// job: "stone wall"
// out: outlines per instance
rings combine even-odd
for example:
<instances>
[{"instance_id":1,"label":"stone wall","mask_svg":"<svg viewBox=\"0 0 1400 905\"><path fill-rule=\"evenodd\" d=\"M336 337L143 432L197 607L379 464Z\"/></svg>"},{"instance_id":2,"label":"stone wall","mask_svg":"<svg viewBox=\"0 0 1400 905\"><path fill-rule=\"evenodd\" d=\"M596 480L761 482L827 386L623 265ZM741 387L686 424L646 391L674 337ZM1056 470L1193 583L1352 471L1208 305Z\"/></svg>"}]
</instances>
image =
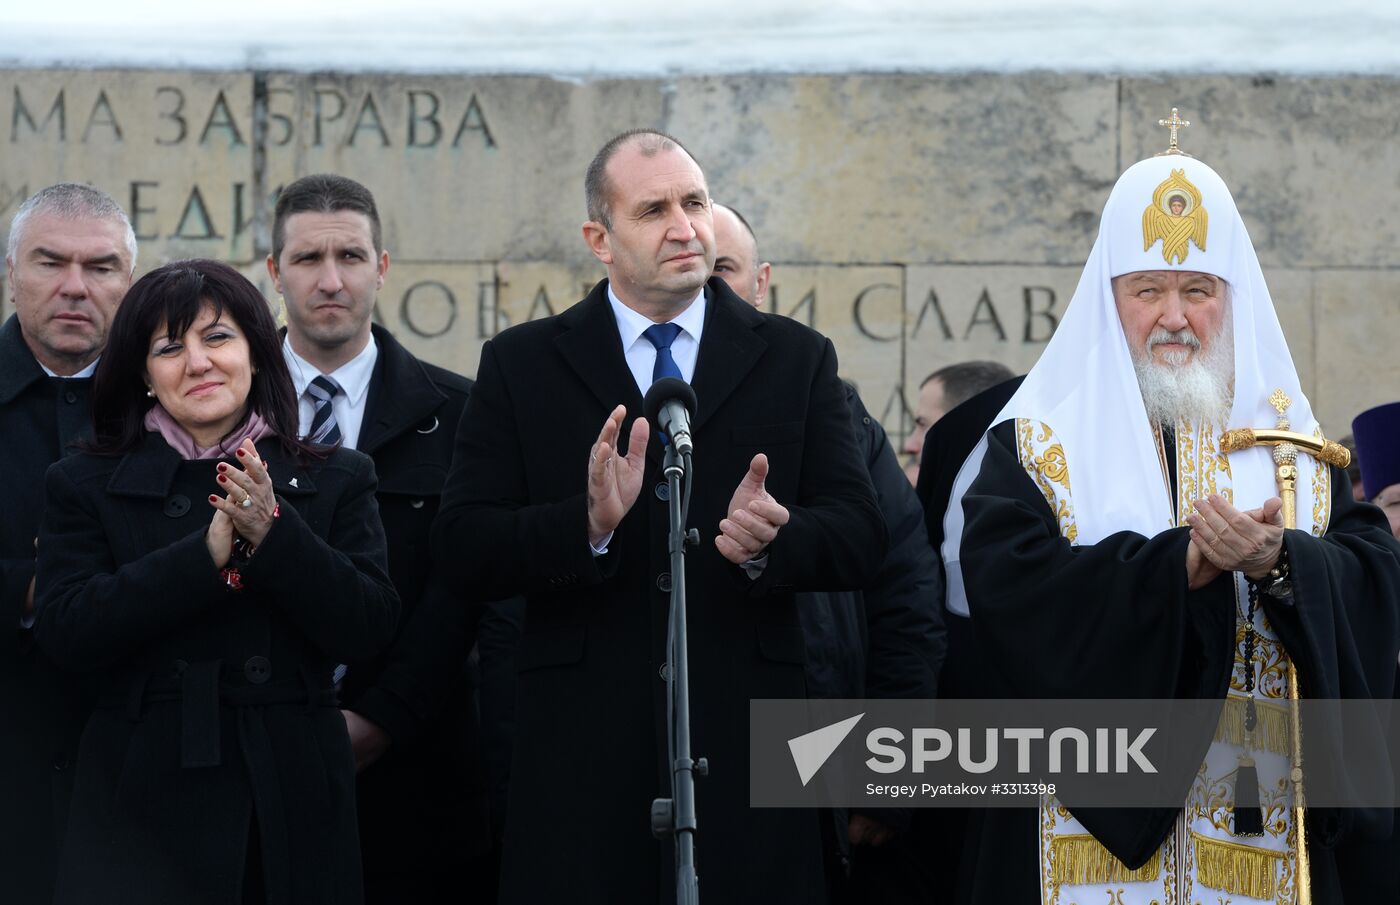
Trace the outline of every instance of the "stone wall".
<instances>
[{"instance_id":1,"label":"stone wall","mask_svg":"<svg viewBox=\"0 0 1400 905\"><path fill-rule=\"evenodd\" d=\"M1108 191L1122 168L1166 146L1156 121L1176 105L1191 122L1182 145L1227 178L1255 242L1305 386L1329 435L1344 434L1357 411L1400 396L1400 84L1387 79L1194 76L1170 80L1062 74L937 76L759 76L575 82L541 77L414 76L165 71L0 71L0 215L5 225L25 195L59 179L91 181L126 204L142 241L141 269L192 254L227 259L270 289L262 261L269 247L271 202L280 186L306 172L335 171L367 183L376 193L393 262L376 316L420 355L472 374L482 342L509 324L561 311L603 274L581 241L583 169L599 145L618 130L643 124L673 132L688 144L706 169L713 196L742 210L759 231L761 254L775 264L771 309L809 322L835 339L844 369L898 442L909 428L908 408L924 375L945 363L994 357L1021 371L1032 365L1072 294Z\"/></svg>"}]
</instances>

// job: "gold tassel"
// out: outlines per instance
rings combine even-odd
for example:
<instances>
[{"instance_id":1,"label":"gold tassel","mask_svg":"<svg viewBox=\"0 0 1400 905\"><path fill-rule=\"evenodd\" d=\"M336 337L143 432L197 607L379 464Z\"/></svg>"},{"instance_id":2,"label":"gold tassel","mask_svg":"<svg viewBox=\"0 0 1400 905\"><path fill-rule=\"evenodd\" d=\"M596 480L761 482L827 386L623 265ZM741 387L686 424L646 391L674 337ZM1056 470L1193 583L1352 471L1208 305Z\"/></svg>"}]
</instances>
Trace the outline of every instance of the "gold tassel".
<instances>
[{"instance_id":1,"label":"gold tassel","mask_svg":"<svg viewBox=\"0 0 1400 905\"><path fill-rule=\"evenodd\" d=\"M1257 899L1270 900L1275 899L1277 867L1286 853L1206 837L1193 831L1192 835L1196 850L1197 878L1201 885L1228 893Z\"/></svg>"},{"instance_id":2,"label":"gold tassel","mask_svg":"<svg viewBox=\"0 0 1400 905\"><path fill-rule=\"evenodd\" d=\"M1065 834L1055 836L1052 843L1053 871L1053 882L1057 885L1065 884L1072 885L1154 881L1159 878L1161 867L1161 851L1157 851L1147 863L1135 870L1130 870L1104 847L1090 834Z\"/></svg>"},{"instance_id":3,"label":"gold tassel","mask_svg":"<svg viewBox=\"0 0 1400 905\"><path fill-rule=\"evenodd\" d=\"M1287 756L1291 754L1290 725L1290 715L1286 706L1262 700L1256 700L1257 725L1253 733L1253 743L1248 745L1244 726L1245 716L1245 700L1231 697L1226 700L1215 734L1215 741Z\"/></svg>"}]
</instances>

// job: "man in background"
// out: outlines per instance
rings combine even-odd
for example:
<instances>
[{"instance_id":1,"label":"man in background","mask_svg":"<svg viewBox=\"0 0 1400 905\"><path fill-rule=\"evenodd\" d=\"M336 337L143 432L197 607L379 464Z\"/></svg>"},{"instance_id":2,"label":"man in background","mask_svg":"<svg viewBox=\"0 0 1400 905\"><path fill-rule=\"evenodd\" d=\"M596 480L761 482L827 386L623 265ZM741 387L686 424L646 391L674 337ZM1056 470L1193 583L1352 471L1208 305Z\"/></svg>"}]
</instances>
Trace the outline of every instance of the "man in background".
<instances>
[{"instance_id":1,"label":"man in background","mask_svg":"<svg viewBox=\"0 0 1400 905\"><path fill-rule=\"evenodd\" d=\"M844 385L857 444L891 537L890 548L874 579L858 591L822 591L799 594L798 606L808 651L807 672L810 696L824 698L933 698L937 692L937 675L946 647L942 616L942 587L936 555L924 533L922 508L902 472L882 425L867 412L853 385ZM849 813L835 809L836 831L826 833L829 875L838 889L850 869L849 900L889 903L925 901L933 897L937 878L927 871L928 859L909 830L920 816L907 809ZM746 302L761 310L771 274L771 264L760 260L753 228L737 210L715 203L716 273Z\"/></svg>"},{"instance_id":2,"label":"man in background","mask_svg":"<svg viewBox=\"0 0 1400 905\"><path fill-rule=\"evenodd\" d=\"M91 702L80 678L59 671L35 645L32 639L35 541L43 510L44 472L90 429L90 382L115 313L131 282L138 247L127 215L108 194L83 184L64 183L45 188L22 203L10 226L6 257L9 297L15 311L0 329L0 490L0 619L5 624L0 639L0 803L0 880L6 902L47 904L52 898L57 855L64 830L79 736Z\"/></svg>"},{"instance_id":3,"label":"man in background","mask_svg":"<svg viewBox=\"0 0 1400 905\"><path fill-rule=\"evenodd\" d=\"M928 430L953 408L988 389L1009 380L1013 375L1009 368L999 363L990 361L969 361L948 365L932 373L921 383L914 419L914 428L906 440L904 450L910 457L906 460L905 471L911 484L917 484L922 451Z\"/></svg>"},{"instance_id":4,"label":"man in background","mask_svg":"<svg viewBox=\"0 0 1400 905\"><path fill-rule=\"evenodd\" d=\"M367 903L466 900L478 894L471 856L481 854L489 840L477 759L475 709L466 669L473 626L469 610L432 581L429 532L436 514L458 424L472 384L468 379L415 358L384 328L370 321L390 264L373 195L363 185L336 175L311 175L289 184L277 199L268 271L285 302L287 326L284 352L299 399L301 430L310 441L356 448L373 458L378 478L377 498L388 544L389 571L405 607L396 640L387 653L376 660L339 666L335 675L358 770L357 799Z\"/></svg>"}]
</instances>

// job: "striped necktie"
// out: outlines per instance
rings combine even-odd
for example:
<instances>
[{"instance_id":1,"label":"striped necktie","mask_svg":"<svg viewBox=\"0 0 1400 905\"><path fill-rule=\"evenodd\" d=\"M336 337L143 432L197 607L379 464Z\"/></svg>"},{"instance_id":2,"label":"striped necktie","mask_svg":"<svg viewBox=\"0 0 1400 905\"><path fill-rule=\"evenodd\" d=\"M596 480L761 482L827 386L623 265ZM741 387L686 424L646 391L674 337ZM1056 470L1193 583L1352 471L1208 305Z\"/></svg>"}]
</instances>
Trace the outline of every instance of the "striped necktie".
<instances>
[{"instance_id":1,"label":"striped necktie","mask_svg":"<svg viewBox=\"0 0 1400 905\"><path fill-rule=\"evenodd\" d=\"M681 331L681 327L673 322L663 324L655 324L645 330L643 334L654 346L657 353L652 375L653 383L664 377L683 379L679 368L672 355L671 347Z\"/></svg>"},{"instance_id":2,"label":"striped necktie","mask_svg":"<svg viewBox=\"0 0 1400 905\"><path fill-rule=\"evenodd\" d=\"M307 441L317 444L331 446L338 444L341 440L341 433L335 418L332 403L333 397L342 392L341 387L329 377L318 375L308 385L305 392L312 400L314 407L313 419L306 436Z\"/></svg>"}]
</instances>

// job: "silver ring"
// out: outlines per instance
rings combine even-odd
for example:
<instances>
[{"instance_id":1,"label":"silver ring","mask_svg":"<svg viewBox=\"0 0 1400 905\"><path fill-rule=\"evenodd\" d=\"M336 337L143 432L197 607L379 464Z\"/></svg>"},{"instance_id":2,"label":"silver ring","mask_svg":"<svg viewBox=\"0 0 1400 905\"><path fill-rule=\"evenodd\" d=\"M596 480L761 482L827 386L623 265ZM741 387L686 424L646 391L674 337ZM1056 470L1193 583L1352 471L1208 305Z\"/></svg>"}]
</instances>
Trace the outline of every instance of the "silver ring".
<instances>
[{"instance_id":1,"label":"silver ring","mask_svg":"<svg viewBox=\"0 0 1400 905\"><path fill-rule=\"evenodd\" d=\"M242 508L246 509L251 508L253 502L250 495L244 498L238 505Z\"/></svg>"}]
</instances>

